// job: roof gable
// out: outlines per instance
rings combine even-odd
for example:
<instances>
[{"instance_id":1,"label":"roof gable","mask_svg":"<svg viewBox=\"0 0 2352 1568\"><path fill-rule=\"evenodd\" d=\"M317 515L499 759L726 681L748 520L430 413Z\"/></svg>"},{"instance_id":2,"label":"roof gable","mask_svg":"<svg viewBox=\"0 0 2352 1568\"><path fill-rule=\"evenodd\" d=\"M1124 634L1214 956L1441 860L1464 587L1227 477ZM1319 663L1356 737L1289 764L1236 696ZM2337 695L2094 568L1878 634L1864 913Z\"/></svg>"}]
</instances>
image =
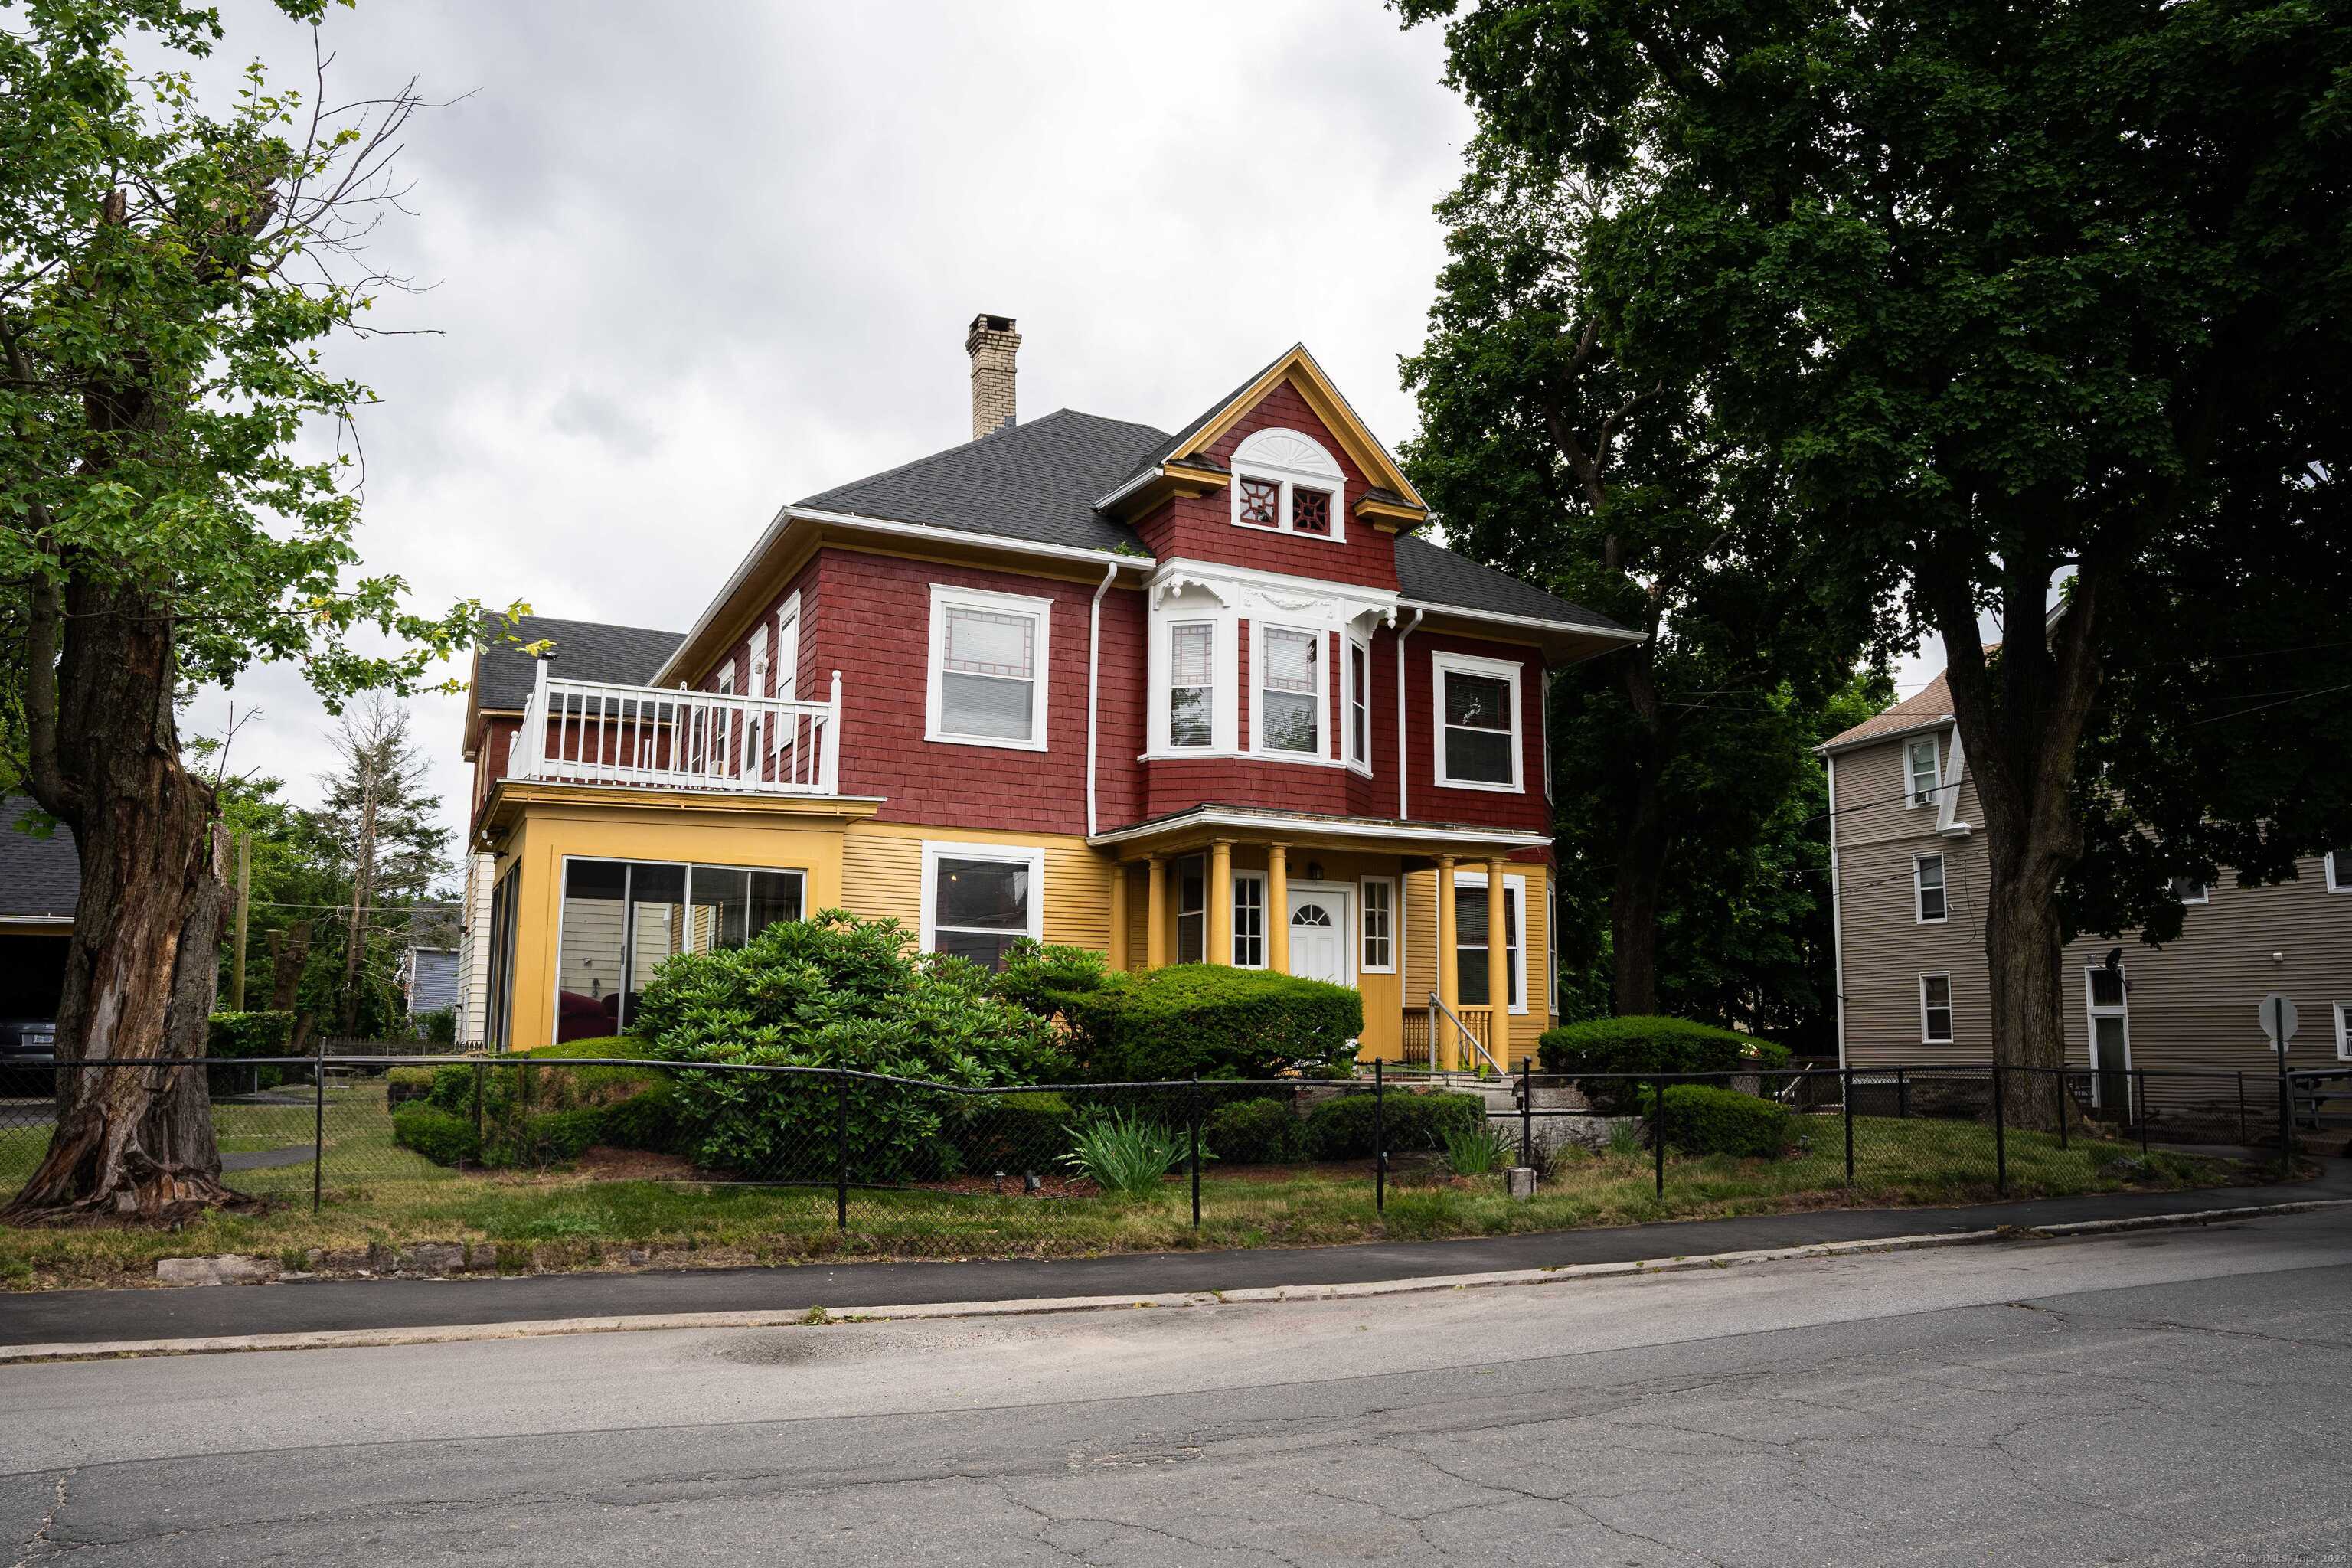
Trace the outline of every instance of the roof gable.
<instances>
[{"instance_id":1,"label":"roof gable","mask_svg":"<svg viewBox=\"0 0 2352 1568\"><path fill-rule=\"evenodd\" d=\"M1375 489L1391 492L1412 508L1425 510L1425 504L1391 455L1349 404L1303 344L1297 344L1271 363L1256 375L1170 439L1145 468L1164 466L1210 455L1210 450L1278 385L1289 383Z\"/></svg>"}]
</instances>

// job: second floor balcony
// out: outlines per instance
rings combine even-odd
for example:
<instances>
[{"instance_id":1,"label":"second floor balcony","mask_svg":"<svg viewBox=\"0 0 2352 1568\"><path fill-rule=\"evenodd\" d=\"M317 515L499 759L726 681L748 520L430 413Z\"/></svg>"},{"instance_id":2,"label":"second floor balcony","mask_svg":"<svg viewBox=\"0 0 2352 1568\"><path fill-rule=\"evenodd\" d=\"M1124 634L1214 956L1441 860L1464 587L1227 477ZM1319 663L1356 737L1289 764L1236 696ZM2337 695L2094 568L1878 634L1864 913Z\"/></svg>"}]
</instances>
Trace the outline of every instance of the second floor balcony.
<instances>
[{"instance_id":1,"label":"second floor balcony","mask_svg":"<svg viewBox=\"0 0 2352 1568\"><path fill-rule=\"evenodd\" d=\"M554 679L542 661L519 731L510 741L503 775L509 778L613 786L788 795L837 795L842 677L835 670L826 700L819 701Z\"/></svg>"}]
</instances>

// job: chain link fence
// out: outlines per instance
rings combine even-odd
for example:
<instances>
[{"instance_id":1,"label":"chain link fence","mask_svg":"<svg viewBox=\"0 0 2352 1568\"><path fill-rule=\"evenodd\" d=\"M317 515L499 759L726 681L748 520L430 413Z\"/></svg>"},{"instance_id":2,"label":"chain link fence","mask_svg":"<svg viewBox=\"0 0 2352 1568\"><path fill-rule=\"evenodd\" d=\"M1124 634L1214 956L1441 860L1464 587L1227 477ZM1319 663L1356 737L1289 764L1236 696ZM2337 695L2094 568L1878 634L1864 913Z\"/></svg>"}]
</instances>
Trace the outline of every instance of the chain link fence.
<instances>
[{"instance_id":1,"label":"chain link fence","mask_svg":"<svg viewBox=\"0 0 2352 1568\"><path fill-rule=\"evenodd\" d=\"M804 1238L806 1251L939 1256L1316 1241L1355 1236L1376 1215L1392 1235L1596 1223L1818 1194L1860 1202L1932 1202L2217 1181L2176 1147L2191 1127L2228 1142L2295 1139L2294 1110L2331 1075L2037 1073L1972 1066L1780 1069L1717 1075L1553 1075L1533 1071L1475 1081L1375 1068L1351 1079L1087 1083L982 1089L807 1067L509 1056L410 1059L373 1057L0 1064L0 1194L16 1190L44 1158L70 1076L115 1071L201 1073L227 1182L257 1198L353 1215L477 1215L591 1189L618 1206L646 1184L681 1202L734 1206L765 1235ZM1533 1203L1519 1216L1497 1213L1529 1180L1511 1168L1535 1173Z\"/></svg>"}]
</instances>

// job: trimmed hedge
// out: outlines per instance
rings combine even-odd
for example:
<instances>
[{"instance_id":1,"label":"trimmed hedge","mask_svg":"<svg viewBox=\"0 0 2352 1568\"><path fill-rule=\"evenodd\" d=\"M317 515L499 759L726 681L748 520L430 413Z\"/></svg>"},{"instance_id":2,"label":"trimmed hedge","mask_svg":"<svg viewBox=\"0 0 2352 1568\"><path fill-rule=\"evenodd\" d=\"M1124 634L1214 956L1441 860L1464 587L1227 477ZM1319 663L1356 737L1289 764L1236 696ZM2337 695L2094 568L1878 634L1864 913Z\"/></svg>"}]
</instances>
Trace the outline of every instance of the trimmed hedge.
<instances>
[{"instance_id":1,"label":"trimmed hedge","mask_svg":"<svg viewBox=\"0 0 2352 1568\"><path fill-rule=\"evenodd\" d=\"M1722 1154L1748 1158L1778 1158L1789 1142L1790 1114L1785 1106L1755 1096L1700 1084L1675 1084L1664 1090L1667 1145L1692 1154Z\"/></svg>"},{"instance_id":2,"label":"trimmed hedge","mask_svg":"<svg viewBox=\"0 0 2352 1568\"><path fill-rule=\"evenodd\" d=\"M421 1066L393 1068L386 1075L387 1107L395 1110L407 1102L429 1100L439 1068Z\"/></svg>"},{"instance_id":3,"label":"trimmed hedge","mask_svg":"<svg viewBox=\"0 0 2352 1568\"><path fill-rule=\"evenodd\" d=\"M1538 1057L1544 1071L1580 1077L1579 1086L1596 1109L1607 1114L1631 1114L1642 1102L1642 1089L1632 1083L1610 1080L1606 1074L1728 1074L1784 1066L1790 1056L1786 1048L1769 1040L1687 1020L1650 1015L1599 1018L1547 1031L1538 1039Z\"/></svg>"},{"instance_id":4,"label":"trimmed hedge","mask_svg":"<svg viewBox=\"0 0 2352 1568\"><path fill-rule=\"evenodd\" d=\"M1479 1095L1447 1091L1420 1092L1405 1091L1381 1095L1381 1122L1390 1152L1443 1149L1448 1135L1467 1133L1482 1126L1486 1119L1485 1098ZM1307 1115L1305 1147L1313 1160L1328 1161L1370 1157L1374 1152L1375 1094L1353 1093L1324 1101Z\"/></svg>"},{"instance_id":5,"label":"trimmed hedge","mask_svg":"<svg viewBox=\"0 0 2352 1568\"><path fill-rule=\"evenodd\" d=\"M1211 1112L1202 1122L1202 1139L1205 1148L1222 1162L1243 1164L1294 1163L1305 1157L1307 1127L1285 1099L1260 1097L1226 1104Z\"/></svg>"},{"instance_id":6,"label":"trimmed hedge","mask_svg":"<svg viewBox=\"0 0 2352 1568\"><path fill-rule=\"evenodd\" d=\"M475 1155L490 1167L533 1166L567 1162L595 1142L659 1152L682 1152L678 1101L670 1069L614 1066L535 1067L487 1061L394 1070L430 1075L426 1102L472 1129L478 1078L480 1089L485 1145ZM537 1061L619 1058L652 1061L648 1044L633 1037L614 1037L569 1042L514 1054Z\"/></svg>"},{"instance_id":7,"label":"trimmed hedge","mask_svg":"<svg viewBox=\"0 0 2352 1568\"><path fill-rule=\"evenodd\" d=\"M538 1167L568 1163L591 1146L603 1142L605 1108L585 1106L520 1118L496 1131L484 1153L486 1163L497 1168Z\"/></svg>"},{"instance_id":8,"label":"trimmed hedge","mask_svg":"<svg viewBox=\"0 0 2352 1568\"><path fill-rule=\"evenodd\" d=\"M1092 1077L1104 1081L1270 1079L1297 1070L1318 1076L1355 1059L1354 1042L1363 1029L1362 1000L1354 989L1265 971L1205 964L1185 964L1114 976L1098 990L1068 997L1064 1011Z\"/></svg>"},{"instance_id":9,"label":"trimmed hedge","mask_svg":"<svg viewBox=\"0 0 2352 1568\"><path fill-rule=\"evenodd\" d=\"M411 1150L436 1164L454 1166L478 1159L481 1151L471 1121L426 1103L414 1101L401 1106L392 1116L394 1143Z\"/></svg>"},{"instance_id":10,"label":"trimmed hedge","mask_svg":"<svg viewBox=\"0 0 2352 1568\"><path fill-rule=\"evenodd\" d=\"M291 1012L216 1012L209 1016L205 1054L215 1058L248 1059L288 1056L295 1019ZM215 1067L207 1070L210 1090L216 1096L277 1087L284 1081L284 1068L274 1067L236 1068Z\"/></svg>"}]
</instances>

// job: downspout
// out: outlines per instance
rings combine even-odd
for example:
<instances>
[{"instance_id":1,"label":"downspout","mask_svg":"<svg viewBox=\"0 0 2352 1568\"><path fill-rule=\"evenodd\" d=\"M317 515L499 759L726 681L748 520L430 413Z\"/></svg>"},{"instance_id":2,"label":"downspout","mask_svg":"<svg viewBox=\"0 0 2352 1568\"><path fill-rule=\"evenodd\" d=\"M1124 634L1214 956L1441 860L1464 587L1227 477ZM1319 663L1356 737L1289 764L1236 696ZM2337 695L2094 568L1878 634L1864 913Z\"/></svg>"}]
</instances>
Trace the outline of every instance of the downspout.
<instances>
[{"instance_id":1,"label":"downspout","mask_svg":"<svg viewBox=\"0 0 2352 1568\"><path fill-rule=\"evenodd\" d=\"M1421 623L1424 613L1417 608L1412 613L1412 622L1398 632L1396 668L1398 716L1399 796L1398 820L1409 820L1409 750L1407 739L1408 715L1406 694L1406 678L1405 640Z\"/></svg>"},{"instance_id":2,"label":"downspout","mask_svg":"<svg viewBox=\"0 0 2352 1568\"><path fill-rule=\"evenodd\" d=\"M1119 568L1116 561L1107 567L1105 577L1093 595L1090 606L1088 680L1088 714L1086 783L1087 830L1090 837L1098 831L1097 792L1097 727L1100 605Z\"/></svg>"}]
</instances>

